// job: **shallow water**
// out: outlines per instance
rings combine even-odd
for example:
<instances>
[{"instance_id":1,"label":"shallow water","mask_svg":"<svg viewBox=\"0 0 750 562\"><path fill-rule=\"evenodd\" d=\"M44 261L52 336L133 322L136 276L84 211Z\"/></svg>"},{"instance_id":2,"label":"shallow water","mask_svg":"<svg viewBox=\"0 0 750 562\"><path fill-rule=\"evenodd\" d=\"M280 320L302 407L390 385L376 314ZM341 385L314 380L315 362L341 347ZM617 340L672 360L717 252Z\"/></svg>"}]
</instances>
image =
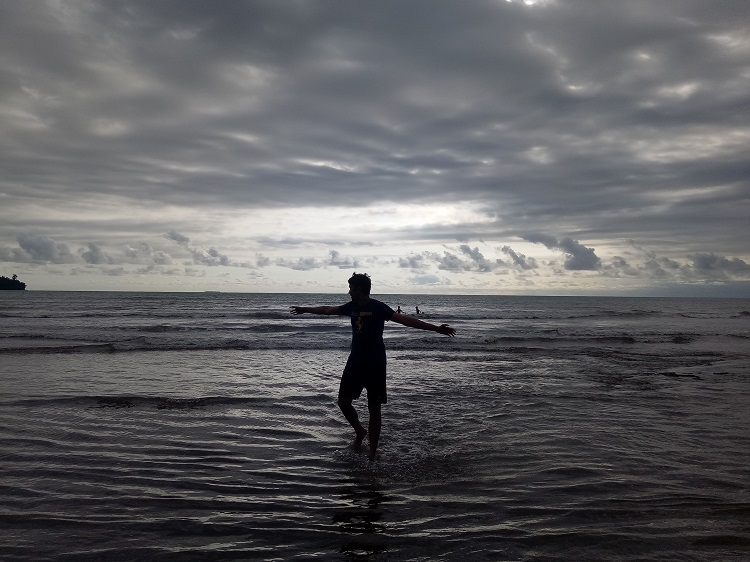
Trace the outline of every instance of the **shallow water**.
<instances>
[{"instance_id":1,"label":"shallow water","mask_svg":"<svg viewBox=\"0 0 750 562\"><path fill-rule=\"evenodd\" d=\"M21 298L1 296L0 379L0 540L7 560L746 560L750 554L750 376L750 302L667 299L555 299L464 297L418 297L429 322L449 322L460 331L455 339L388 325L389 403L385 408L380 461L373 463L347 447L353 435L334 404L338 381L347 353L347 319L288 316L288 304L338 303L331 296L84 293L25 293ZM416 296L381 298L407 310Z\"/></svg>"}]
</instances>

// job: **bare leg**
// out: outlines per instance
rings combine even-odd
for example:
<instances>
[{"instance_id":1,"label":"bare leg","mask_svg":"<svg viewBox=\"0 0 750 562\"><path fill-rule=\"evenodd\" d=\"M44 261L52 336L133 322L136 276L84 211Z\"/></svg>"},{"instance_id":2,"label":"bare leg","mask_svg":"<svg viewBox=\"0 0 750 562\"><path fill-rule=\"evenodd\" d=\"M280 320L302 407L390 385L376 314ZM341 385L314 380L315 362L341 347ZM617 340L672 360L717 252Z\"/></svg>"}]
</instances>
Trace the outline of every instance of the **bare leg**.
<instances>
[{"instance_id":1,"label":"bare leg","mask_svg":"<svg viewBox=\"0 0 750 562\"><path fill-rule=\"evenodd\" d=\"M356 410L352 405L352 400L339 396L338 400L338 404L342 412L356 432L356 436L354 444L355 448L359 448L364 438L367 434L367 430L362 425L359 420Z\"/></svg>"},{"instance_id":2,"label":"bare leg","mask_svg":"<svg viewBox=\"0 0 750 562\"><path fill-rule=\"evenodd\" d=\"M382 422L381 409L381 403L368 402L368 407L370 416L369 421L370 460L374 460L376 456Z\"/></svg>"}]
</instances>

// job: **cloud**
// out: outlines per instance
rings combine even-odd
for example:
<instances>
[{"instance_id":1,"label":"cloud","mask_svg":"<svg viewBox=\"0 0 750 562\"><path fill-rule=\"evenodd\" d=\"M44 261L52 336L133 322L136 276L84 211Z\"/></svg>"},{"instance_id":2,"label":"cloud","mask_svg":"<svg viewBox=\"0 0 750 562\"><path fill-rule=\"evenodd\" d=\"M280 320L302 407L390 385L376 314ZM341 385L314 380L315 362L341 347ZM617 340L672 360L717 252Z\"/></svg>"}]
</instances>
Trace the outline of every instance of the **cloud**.
<instances>
[{"instance_id":1,"label":"cloud","mask_svg":"<svg viewBox=\"0 0 750 562\"><path fill-rule=\"evenodd\" d=\"M431 274L425 274L423 275L416 275L411 278L411 282L416 285L420 285L425 286L443 284L451 284L443 279L435 275Z\"/></svg>"},{"instance_id":2,"label":"cloud","mask_svg":"<svg viewBox=\"0 0 750 562\"><path fill-rule=\"evenodd\" d=\"M616 277L638 277L642 275L645 268L640 268L632 266L626 259L620 256L615 256L606 264L602 264L601 271L605 276ZM655 277L659 277L658 273L654 272L651 276ZM664 275L663 270L660 274Z\"/></svg>"},{"instance_id":3,"label":"cloud","mask_svg":"<svg viewBox=\"0 0 750 562\"><path fill-rule=\"evenodd\" d=\"M92 264L112 264L114 260L96 244L92 243L88 243L88 249L81 248L79 252L85 263Z\"/></svg>"},{"instance_id":4,"label":"cloud","mask_svg":"<svg viewBox=\"0 0 750 562\"><path fill-rule=\"evenodd\" d=\"M170 255L160 250L151 253L151 258L154 264L161 265L169 265L172 263L172 259Z\"/></svg>"},{"instance_id":5,"label":"cloud","mask_svg":"<svg viewBox=\"0 0 750 562\"><path fill-rule=\"evenodd\" d=\"M125 244L123 248L124 257L130 263L138 264L147 263L151 266L156 265L172 265L172 256L163 250L155 250L152 245L144 241L132 244Z\"/></svg>"},{"instance_id":6,"label":"cloud","mask_svg":"<svg viewBox=\"0 0 750 562\"><path fill-rule=\"evenodd\" d=\"M639 269L645 273L646 277L653 279L661 279L674 277L684 270L685 265L682 265L676 261L665 257L654 257L647 259Z\"/></svg>"},{"instance_id":7,"label":"cloud","mask_svg":"<svg viewBox=\"0 0 750 562\"><path fill-rule=\"evenodd\" d=\"M0 246L0 261L8 262L23 263L32 261L32 257L27 253L20 248L12 248L4 246Z\"/></svg>"},{"instance_id":8,"label":"cloud","mask_svg":"<svg viewBox=\"0 0 750 562\"><path fill-rule=\"evenodd\" d=\"M539 265L536 259L514 251L510 246L505 245L501 248L502 252L511 257L512 260L515 265L523 270L530 270L537 269Z\"/></svg>"},{"instance_id":9,"label":"cloud","mask_svg":"<svg viewBox=\"0 0 750 562\"><path fill-rule=\"evenodd\" d=\"M432 264L439 260L437 254L429 252L424 252L420 253L411 253L404 257L399 257L397 261L399 268L406 268L416 272L424 273L430 268Z\"/></svg>"},{"instance_id":10,"label":"cloud","mask_svg":"<svg viewBox=\"0 0 750 562\"><path fill-rule=\"evenodd\" d=\"M318 259L312 256L300 257L295 259L283 258L279 258L272 260L262 254L256 255L256 265L259 267L266 267L272 264L281 267L301 271L308 271L318 269L325 269L330 267L338 269L354 269L360 267L361 263L358 259L349 257L342 256L338 250L329 250L327 259Z\"/></svg>"},{"instance_id":11,"label":"cloud","mask_svg":"<svg viewBox=\"0 0 750 562\"><path fill-rule=\"evenodd\" d=\"M338 251L334 250L330 250L329 253L330 258L329 265L336 267L340 269L349 269L356 268L360 267L360 263L358 259L346 257L342 257Z\"/></svg>"},{"instance_id":12,"label":"cloud","mask_svg":"<svg viewBox=\"0 0 750 562\"><path fill-rule=\"evenodd\" d=\"M230 258L212 247L206 250L191 249L194 261L197 265L218 266L226 266L230 265Z\"/></svg>"},{"instance_id":13,"label":"cloud","mask_svg":"<svg viewBox=\"0 0 750 562\"><path fill-rule=\"evenodd\" d=\"M440 270L456 273L472 271L483 273L490 272L497 266L502 264L502 260L497 259L494 261L487 259L477 247L472 248L467 244L463 244L458 247L459 255L447 250L440 254L436 252L424 252L420 255L412 254L398 260L399 267L412 269L416 271L425 271L432 263Z\"/></svg>"},{"instance_id":14,"label":"cloud","mask_svg":"<svg viewBox=\"0 0 750 562\"><path fill-rule=\"evenodd\" d=\"M547 235L541 234L528 234L521 237L531 243L541 243L549 249L562 251L566 255L566 259L564 263L564 269L569 270L577 271L584 270L595 270L599 268L601 264L601 260L595 253L594 249L584 246L577 241L567 237L560 239Z\"/></svg>"},{"instance_id":15,"label":"cloud","mask_svg":"<svg viewBox=\"0 0 750 562\"><path fill-rule=\"evenodd\" d=\"M306 257L304 258L299 258L295 260L283 258L279 258L274 262L277 266L299 271L308 271L325 267L325 264L321 263L313 257Z\"/></svg>"},{"instance_id":16,"label":"cloud","mask_svg":"<svg viewBox=\"0 0 750 562\"><path fill-rule=\"evenodd\" d=\"M231 261L229 257L223 254L213 247L207 249L198 248L191 245L188 237L180 233L173 230L165 234L164 237L175 242L188 251L193 261L194 265L215 266L227 266L231 265Z\"/></svg>"},{"instance_id":17,"label":"cloud","mask_svg":"<svg viewBox=\"0 0 750 562\"><path fill-rule=\"evenodd\" d=\"M436 253L431 253L430 256L437 264L438 269L454 272L468 271L472 268L470 262L463 260L457 255L451 252L445 251L442 256Z\"/></svg>"},{"instance_id":18,"label":"cloud","mask_svg":"<svg viewBox=\"0 0 750 562\"><path fill-rule=\"evenodd\" d=\"M750 274L750 265L743 260L738 258L734 258L730 259L722 256L711 253L706 254L696 254L693 258L693 267L696 272L717 272L740 276Z\"/></svg>"},{"instance_id":19,"label":"cloud","mask_svg":"<svg viewBox=\"0 0 750 562\"><path fill-rule=\"evenodd\" d=\"M30 234L21 234L16 238L20 249L9 249L2 252L8 261L49 263L61 264L74 263L77 261L75 254L70 249L67 244L58 242L46 236Z\"/></svg>"},{"instance_id":20,"label":"cloud","mask_svg":"<svg viewBox=\"0 0 750 562\"><path fill-rule=\"evenodd\" d=\"M164 234L165 238L172 240L178 244L185 247L189 246L190 239L186 236L178 232L172 230Z\"/></svg>"},{"instance_id":21,"label":"cloud","mask_svg":"<svg viewBox=\"0 0 750 562\"><path fill-rule=\"evenodd\" d=\"M114 268L104 268L99 270L105 275L116 277L127 275L129 275L131 272L125 269L125 268L121 266Z\"/></svg>"},{"instance_id":22,"label":"cloud","mask_svg":"<svg viewBox=\"0 0 750 562\"><path fill-rule=\"evenodd\" d=\"M689 261L680 262L662 256L658 256L649 252L643 260L631 262L620 256L614 257L600 266L600 273L608 277L621 278L625 277L671 283L695 284L716 283L727 283L728 290L733 280L744 280L750 278L750 264L739 258L730 258L712 253L695 254Z\"/></svg>"},{"instance_id":23,"label":"cloud","mask_svg":"<svg viewBox=\"0 0 750 562\"><path fill-rule=\"evenodd\" d=\"M473 263L480 272L491 272L495 264L491 263L489 260L485 259L484 255L479 251L478 247L472 248L465 244L460 246L461 252L469 257Z\"/></svg>"},{"instance_id":24,"label":"cloud","mask_svg":"<svg viewBox=\"0 0 750 562\"><path fill-rule=\"evenodd\" d=\"M123 250L126 257L130 259L137 259L141 254L143 250L142 248L138 248L130 245L131 244L125 244ZM146 244L144 244L147 248L147 255L150 255L153 250Z\"/></svg>"}]
</instances>

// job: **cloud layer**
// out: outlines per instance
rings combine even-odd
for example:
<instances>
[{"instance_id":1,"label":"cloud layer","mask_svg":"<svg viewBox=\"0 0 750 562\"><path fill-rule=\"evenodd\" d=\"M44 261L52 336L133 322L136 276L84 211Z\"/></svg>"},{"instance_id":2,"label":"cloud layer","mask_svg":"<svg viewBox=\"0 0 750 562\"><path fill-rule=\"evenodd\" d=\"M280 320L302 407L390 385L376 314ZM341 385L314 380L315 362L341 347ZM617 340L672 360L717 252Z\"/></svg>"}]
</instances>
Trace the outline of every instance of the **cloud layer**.
<instances>
[{"instance_id":1,"label":"cloud layer","mask_svg":"<svg viewBox=\"0 0 750 562\"><path fill-rule=\"evenodd\" d=\"M79 0L67 2L7 2L0 5L0 170L0 260L45 287L48 274L145 278L138 288L165 288L158 279L202 275L212 289L231 282L236 289L295 290L304 278L327 290L338 285L341 270L367 267L395 280L391 290L567 290L620 292L678 284L727 283L749 281L750 131L750 18L744 0L682 0L610 2L571 0L448 2L380 2L366 7L350 2L127 1L114 3Z\"/></svg>"}]
</instances>

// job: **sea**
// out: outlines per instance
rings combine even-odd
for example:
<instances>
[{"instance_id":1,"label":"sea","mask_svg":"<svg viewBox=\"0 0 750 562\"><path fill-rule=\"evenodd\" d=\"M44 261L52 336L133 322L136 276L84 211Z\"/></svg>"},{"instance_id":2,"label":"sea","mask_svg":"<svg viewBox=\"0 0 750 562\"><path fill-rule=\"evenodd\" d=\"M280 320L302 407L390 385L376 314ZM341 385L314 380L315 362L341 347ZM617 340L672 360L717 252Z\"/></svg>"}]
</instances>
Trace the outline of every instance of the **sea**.
<instances>
[{"instance_id":1,"label":"sea","mask_svg":"<svg viewBox=\"0 0 750 562\"><path fill-rule=\"evenodd\" d=\"M387 322L388 404L384 406L380 456L374 461L350 447L354 434L336 406L336 394L352 336L348 317L290 315L289 305L341 305L349 300L345 294L274 294L0 291L0 558L4 561L298 561L302 560L443 561L726 561L750 559L750 299L372 295L411 314L418 305L425 321L454 326L455 339ZM354 403L366 424L365 396Z\"/></svg>"}]
</instances>

